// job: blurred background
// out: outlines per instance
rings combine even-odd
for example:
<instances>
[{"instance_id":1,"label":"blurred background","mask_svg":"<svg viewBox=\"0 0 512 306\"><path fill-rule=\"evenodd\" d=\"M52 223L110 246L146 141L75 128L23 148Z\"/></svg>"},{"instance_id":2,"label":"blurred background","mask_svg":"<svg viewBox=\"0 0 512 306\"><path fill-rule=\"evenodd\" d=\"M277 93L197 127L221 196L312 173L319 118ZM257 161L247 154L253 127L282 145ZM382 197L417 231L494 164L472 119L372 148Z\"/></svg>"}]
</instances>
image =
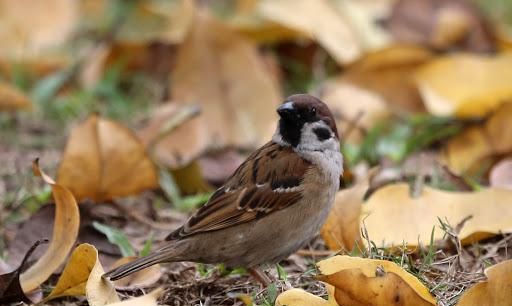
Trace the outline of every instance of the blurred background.
<instances>
[{"instance_id":1,"label":"blurred background","mask_svg":"<svg viewBox=\"0 0 512 306\"><path fill-rule=\"evenodd\" d=\"M79 202L122 202L121 213L137 206L141 215L129 217L162 230L155 240L165 235L159 222L175 227L195 208L205 202L215 187L221 185L251 151L270 139L277 121L275 109L289 94L311 93L327 103L336 116L346 165L345 188L357 183L373 166L380 165L382 170L378 186L399 181L453 191L479 190L490 186L512 188L512 1L506 0L177 0L45 0L0 0L0 203L0 258L8 258L28 245L13 245L23 223L52 224L39 210L51 199L51 189L32 176L31 161L40 156L42 166L61 184L69 188ZM126 228L135 249L141 248L150 231L138 232L120 221L120 211L86 217L88 224L95 220ZM106 245L103 253L118 254L119 250ZM40 221L27 221L37 215Z\"/></svg>"}]
</instances>

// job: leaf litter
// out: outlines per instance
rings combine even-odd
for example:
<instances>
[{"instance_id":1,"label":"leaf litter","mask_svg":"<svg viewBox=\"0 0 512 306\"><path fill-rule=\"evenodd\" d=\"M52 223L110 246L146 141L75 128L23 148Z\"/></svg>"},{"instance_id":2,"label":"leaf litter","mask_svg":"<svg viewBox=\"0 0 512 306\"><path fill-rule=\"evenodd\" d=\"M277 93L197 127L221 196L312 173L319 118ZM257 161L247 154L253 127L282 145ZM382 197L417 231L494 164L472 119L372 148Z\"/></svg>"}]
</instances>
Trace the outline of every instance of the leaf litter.
<instances>
[{"instance_id":1,"label":"leaf litter","mask_svg":"<svg viewBox=\"0 0 512 306\"><path fill-rule=\"evenodd\" d=\"M263 119L252 122L253 128L236 124L227 135L216 132L224 115L215 112L251 114L253 105L264 103L272 106L279 102L280 92L275 88L300 88L301 92L311 89L328 78L332 81L324 92L321 85L317 91L333 107L340 104L338 115L347 125L340 125L345 133L357 129L357 134L344 145L347 157L353 156L347 166L347 174L358 173L356 167L365 168L378 164L399 168L393 179L414 185L413 190L431 191L425 185L446 188L445 182L439 182L435 168L443 169L443 165L425 166L421 158L414 160L413 155L428 152L437 162L439 150L446 147L446 140L457 141L458 128L467 133L467 122L456 118L430 117L442 123L430 125L428 129L414 126L403 112L425 111L425 105L433 111L464 116L477 114L480 118L472 123L479 129L499 136L490 137L491 146L485 148L486 139L477 152L466 152L467 146L461 137L462 151L470 162L457 164L458 152L449 156L448 161L460 167L456 169L447 169L443 175L449 177L450 185L447 189L475 193L487 185L488 173L480 173L476 180L463 171L472 164L480 165L482 157L492 157L489 169L493 169L495 161L511 156L508 144L502 141L507 131L506 125L486 126L481 125L485 113L499 113L507 123L507 113L494 109L510 97L509 88L501 83L507 78L494 81L483 90L476 86L462 92L472 94L468 96L438 84L442 76L461 87L458 71L449 70L463 62L469 62L495 76L493 72L508 55L500 53L487 55L487 62L481 54L463 57L456 51L451 55L439 55L440 50L463 50L478 53L496 49L494 38L486 36L485 19L473 6L466 6L458 0L450 4L432 5L439 1L425 1L427 15L417 8L403 7L419 1L399 1L391 10L392 16L386 23L395 39L405 33L395 31L405 22L413 22L411 28L422 46L403 47L393 44L384 49L381 43L375 52L361 53L370 47L370 42L385 42L375 32L384 22L375 19L371 1L355 5L345 1L325 18L309 17L299 21L290 19L287 9L293 2L278 4L266 3L258 8L254 1L242 1L236 9L251 14L255 10L265 19L261 29L254 23L243 31L232 22L225 23L207 3L201 5L199 14L189 1L129 5L125 7L114 4L111 19L107 24L115 25L116 16L131 16L129 22L120 25L120 30L96 28L90 31L111 31L112 34L100 35L108 53L90 79L98 86L103 86L101 93L93 98L106 102L91 110L106 113L123 104L120 94L132 85L112 83L108 86L102 84L101 74L109 74L110 67L118 64L123 55L135 55L128 60L126 66L118 69L120 78L143 71L157 74L161 81L158 91L165 94L152 104L169 100L171 106L197 104L206 109L201 120L195 122L184 121L191 129L182 128L181 133L188 137L199 130L214 132L208 140L201 139L190 148L167 142L158 149L159 158L168 166L181 165L176 169L159 168L175 180L174 185L160 182L159 189L154 171L150 171L151 184L119 193L109 193L100 184L78 196L95 198L96 204L84 201L79 204L80 214L87 213L87 217L81 218L77 242L91 242L97 247L99 260L106 266L112 265L104 258L117 259L121 253L117 245L131 245L132 252L125 249L126 255L139 253L149 248L145 241L151 236L156 248L167 232L178 226L186 218L190 208L202 204L213 186L218 186L235 167L260 140L268 139L266 122L275 122L270 112L258 113ZM258 305L271 305L279 293L291 287L302 288L323 300L328 294L325 286L314 278L319 272L314 263L339 251L364 258L392 261L421 281L439 301L439 305L455 305L460 297L471 293L473 284L482 281L474 291L495 290L493 285L510 257L511 235L495 229L495 236L466 245L461 240L478 216L447 221L441 216L432 226L438 226L435 233L424 230L433 236L429 239L411 239L407 245L401 245L399 239L393 249L377 247L380 239L371 228L370 219L364 219L358 224L359 210L364 211L365 205L358 200L364 192L359 189L353 205L337 207L337 214L347 218L333 217L330 231L323 231L328 248L321 239L314 240L307 247L283 262L278 281L271 287L262 290L241 270L229 270L219 266L176 263L162 266L162 275L144 283L144 289L130 284L119 291L122 298L137 296L157 288L165 289L158 302L174 305L187 305L191 303L207 305L240 305L252 302ZM10 247L16 245L20 237L26 234L30 238L35 233L51 235L51 228L42 229L31 224L47 224L55 212L47 205L50 195L49 189L40 189L36 190L30 202L23 198L24 191L14 196L17 200L0 209L0 220L9 224L0 231ZM16 59L31 70L26 79L15 67L4 65L5 58L0 58L0 72L3 80L15 79L9 88L19 88L22 94L38 105L37 89L34 95L26 95L30 86L29 77L39 77L55 71L60 74L68 59L61 54L54 66L44 55L36 66L33 57ZM38 27L18 27L25 32L29 48L34 50L61 40L69 40L70 21L76 18L74 8L55 1L56 12L66 18L44 25L47 32L38 32ZM40 108L35 106L34 113L18 113L0 118L0 123L20 127L25 135L37 135L27 141L42 138L37 144L28 143L39 153L48 150L45 134L58 134L46 123L37 125ZM65 118L85 118L84 108L72 109L73 101L65 99L70 96L79 101L90 92L75 94L78 84L71 78L45 97L45 108L53 108L69 111ZM229 58L214 75L207 69L189 69L198 63L198 57L187 58L181 49L177 63L174 53L184 44L190 49L196 46L194 52L209 52ZM345 54L338 48L340 41L333 41L328 33L319 33L317 29L333 27L349 36L359 34L357 41L347 40L358 54ZM304 55L312 61L305 64L306 69L285 67L282 57L291 56L290 48L305 52L294 59L303 60ZM0 190L10 197L13 189L27 184L1 174L6 180L0 184ZM283 77L280 71L306 71L300 78L314 81L307 84L288 84L290 75ZM113 229L119 229L123 237L114 239L114 246L93 225L93 220L109 226L101 230L111 236ZM22 243L6 252L0 244L0 256L18 257L33 241ZM279 41L284 37L274 38L274 46L260 35L276 34L267 30L284 30L287 39L295 39L292 43ZM316 5L301 3L300 14L307 15L309 11L325 11L327 0ZM212 166L230 150L238 155L218 169ZM249 70L235 63L238 56L253 59L253 64ZM215 84L210 91L201 92L202 86L193 86L195 78L209 84ZM102 17L100 13L105 7L88 7L90 19ZM41 220L30 219L23 225L31 231L18 230L12 223L27 220L29 215ZM56 278L52 276L42 287L47 293L56 283ZM227 37L214 37L210 31L212 27L219 29ZM63 24L66 35L54 36L59 23ZM244 83L247 71L253 71L253 84ZM340 14L341 23L327 24L334 14ZM367 195L370 200L387 187L377 186L373 194ZM380 121L397 122L389 128L374 124ZM413 172L409 174L401 162L412 163ZM339 66L332 71L323 66L337 61ZM201 42L193 41L188 34L208 38ZM191 26L194 17L201 21L200 29ZM154 294L144 295L153 303L157 294L162 293L157 290ZM70 300L55 299L50 305L64 304ZM211 91L216 93L216 105L210 105ZM91 169L87 166L78 171L80 178ZM410 77L420 70L418 85ZM238 134L249 135L251 143L244 142ZM171 61L163 63L155 70L151 66L160 60ZM131 124L139 133L146 124ZM265 58L260 57L256 44L266 52ZM362 107L349 112L344 110L354 104ZM122 121L134 123L141 118L126 118ZM360 57L356 63L345 62L351 57ZM14 154L24 155L25 150L16 148ZM411 18L421 11L425 19ZM17 141L27 143L20 134L16 134ZM244 51L238 53L230 49L230 45ZM16 40L14 46L24 45L25 41ZM0 159L4 161L5 151L0 149ZM457 129L446 130L454 121ZM118 128L122 126L112 120L110 125ZM242 101L246 103L241 109L235 106ZM474 104L482 103L485 107L476 109ZM485 274L485 268L499 264ZM161 50L165 55L157 56L156 50ZM390 76L384 83L382 78L384 74ZM158 116L149 114L149 122ZM209 10L212 16L203 15L205 10ZM213 162L207 163L209 156L214 156ZM174 153L182 149L181 158ZM258 19L250 15L250 23ZM240 92L234 84L242 84ZM50 103L54 95L58 103ZM270 72L264 65L273 65ZM151 148L146 148L152 160ZM16 162L24 167L27 162ZM83 240L83 234L92 240ZM63 138L57 145L62 148ZM347 237L334 237L340 233ZM125 194L137 194L128 198ZM213 64L207 59L205 65ZM418 248L410 250L415 243ZM107 144L116 146L116 141ZM155 190L144 190L155 186ZM129 40L136 40L131 46ZM136 148L139 153L145 149ZM378 148L376 155L372 148ZM86 208L91 204L95 209ZM140 27L136 24L140 17ZM175 135L171 139L181 139ZM360 224L363 230L358 233ZM273 267L269 272L275 274ZM343 209L349 210L348 216ZM105 159L105 154L98 159Z\"/></svg>"}]
</instances>

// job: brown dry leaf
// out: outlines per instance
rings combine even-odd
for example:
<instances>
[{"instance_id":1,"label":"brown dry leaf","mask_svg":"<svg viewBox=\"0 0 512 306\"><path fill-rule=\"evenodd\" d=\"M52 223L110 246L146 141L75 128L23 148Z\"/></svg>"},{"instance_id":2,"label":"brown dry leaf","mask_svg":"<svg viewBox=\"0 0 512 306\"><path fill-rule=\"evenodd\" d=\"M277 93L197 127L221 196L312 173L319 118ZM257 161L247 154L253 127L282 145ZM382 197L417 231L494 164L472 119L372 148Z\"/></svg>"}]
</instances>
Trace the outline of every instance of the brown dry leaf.
<instances>
[{"instance_id":1,"label":"brown dry leaf","mask_svg":"<svg viewBox=\"0 0 512 306\"><path fill-rule=\"evenodd\" d=\"M373 306L404 305L432 306L436 305L436 301L429 292L427 288L415 277L396 264L390 261L344 256L338 255L319 262L317 264L322 274L319 279L333 286L334 290L330 289L330 294L334 295L336 300L339 305L369 305Z\"/></svg>"},{"instance_id":2,"label":"brown dry leaf","mask_svg":"<svg viewBox=\"0 0 512 306\"><path fill-rule=\"evenodd\" d=\"M301 289L293 288L281 293L277 298L275 302L275 306L336 306L338 305L334 299L330 297L328 301L320 297L314 295Z\"/></svg>"},{"instance_id":3,"label":"brown dry leaf","mask_svg":"<svg viewBox=\"0 0 512 306\"><path fill-rule=\"evenodd\" d=\"M10 47L0 49L0 57L7 57L13 59L17 59L29 57L39 54L43 50L62 44L69 37L73 30L77 21L78 1L58 0L38 1L24 0L16 1L4 0L0 0L0 40L4 46Z\"/></svg>"},{"instance_id":4,"label":"brown dry leaf","mask_svg":"<svg viewBox=\"0 0 512 306\"><path fill-rule=\"evenodd\" d=\"M176 66L172 74L171 91L172 99L177 105L198 104L202 110L201 115L181 125L156 145L153 152L159 162L172 168L186 165L208 149L217 149L231 146L252 149L267 141L268 130L274 127L277 117L274 109L282 100L277 84L268 73L255 45L202 11L197 13L192 29L178 51ZM146 137L152 137L146 133Z\"/></svg>"},{"instance_id":5,"label":"brown dry leaf","mask_svg":"<svg viewBox=\"0 0 512 306\"><path fill-rule=\"evenodd\" d=\"M98 252L95 247L91 245L87 245L88 255L94 259L94 265L91 270L85 285L85 294L88 302L90 306L102 306L107 305L114 304L120 301L114 286L113 282L102 277L105 272L98 258Z\"/></svg>"},{"instance_id":6,"label":"brown dry leaf","mask_svg":"<svg viewBox=\"0 0 512 306\"><path fill-rule=\"evenodd\" d=\"M126 11L126 17L120 25L116 33L116 40L125 43L130 43L145 44L156 41L168 43L180 43L186 34L192 22L195 9L194 5L194 1L186 0L176 0L172 1L164 0L154 0L152 1L133 1L133 7ZM81 6L80 9L85 28L95 28L103 24L101 18L104 18L104 13L112 9L112 5L111 1L101 0L85 0L79 2Z\"/></svg>"},{"instance_id":7,"label":"brown dry leaf","mask_svg":"<svg viewBox=\"0 0 512 306\"><path fill-rule=\"evenodd\" d=\"M485 273L488 279L486 281L478 283L463 293L457 305L458 306L512 306L512 260L507 260L490 267L485 270Z\"/></svg>"},{"instance_id":8,"label":"brown dry leaf","mask_svg":"<svg viewBox=\"0 0 512 306\"><path fill-rule=\"evenodd\" d=\"M486 122L484 125L471 127L455 137L448 142L443 152L443 158L453 172L457 173L463 173L478 165L482 159L493 156L508 154L512 152L512 126L510 123L512 119L512 103L505 103L500 106Z\"/></svg>"},{"instance_id":9,"label":"brown dry leaf","mask_svg":"<svg viewBox=\"0 0 512 306\"><path fill-rule=\"evenodd\" d=\"M0 111L11 111L31 108L32 104L28 97L23 93L19 90L12 86L6 83L0 81Z\"/></svg>"},{"instance_id":10,"label":"brown dry leaf","mask_svg":"<svg viewBox=\"0 0 512 306\"><path fill-rule=\"evenodd\" d=\"M145 295L138 297L110 304L107 305L109 306L157 306L157 300L164 290L162 288L158 288Z\"/></svg>"},{"instance_id":11,"label":"brown dry leaf","mask_svg":"<svg viewBox=\"0 0 512 306\"><path fill-rule=\"evenodd\" d=\"M157 186L158 182L155 166L147 156L143 145L129 129L113 121L101 118L95 114L89 117L85 122L73 129L69 137L64 156L58 171L58 182L71 190L78 200L89 198L97 202L123 196L134 194Z\"/></svg>"},{"instance_id":12,"label":"brown dry leaf","mask_svg":"<svg viewBox=\"0 0 512 306\"><path fill-rule=\"evenodd\" d=\"M84 243L75 248L62 273L57 283L50 294L44 298L43 303L58 297L69 296L85 296L86 292L86 284L90 274L94 267L98 262L98 254L96 248L89 244Z\"/></svg>"},{"instance_id":13,"label":"brown dry leaf","mask_svg":"<svg viewBox=\"0 0 512 306\"><path fill-rule=\"evenodd\" d=\"M386 26L398 42L419 44L442 50L465 50L475 52L488 52L496 50L496 43L492 29L479 9L468 0L400 0L394 5L389 18L386 22Z\"/></svg>"},{"instance_id":14,"label":"brown dry leaf","mask_svg":"<svg viewBox=\"0 0 512 306\"><path fill-rule=\"evenodd\" d=\"M339 78L343 82L347 82L376 93L384 98L388 105L395 109L413 112L421 112L425 110L420 94L414 81L411 76L418 68L432 59L433 55L431 51L417 46L401 45L394 45L365 55L355 63L348 67L347 71Z\"/></svg>"},{"instance_id":15,"label":"brown dry leaf","mask_svg":"<svg viewBox=\"0 0 512 306\"><path fill-rule=\"evenodd\" d=\"M234 12L227 20L227 24L246 36L259 43L265 43L290 40L301 38L305 35L279 24L268 20L259 15L258 8L259 0L241 0L235 2Z\"/></svg>"},{"instance_id":16,"label":"brown dry leaf","mask_svg":"<svg viewBox=\"0 0 512 306\"><path fill-rule=\"evenodd\" d=\"M359 42L351 26L336 10L336 8L330 1L322 0L311 1L307 0L263 0L258 3L258 13L264 18L291 29L302 33L306 36L315 40L326 49L333 58L340 64L345 64L354 60L361 54L361 48Z\"/></svg>"},{"instance_id":17,"label":"brown dry leaf","mask_svg":"<svg viewBox=\"0 0 512 306\"><path fill-rule=\"evenodd\" d=\"M352 143L361 143L365 136L365 131L369 130L374 124L390 115L390 111L385 100L377 94L368 90L364 89L342 80L336 80L328 82L322 86L322 94L321 98L329 107L333 113L340 134L345 142Z\"/></svg>"},{"instance_id":18,"label":"brown dry leaf","mask_svg":"<svg viewBox=\"0 0 512 306\"><path fill-rule=\"evenodd\" d=\"M336 195L334 205L330 212L328 217L321 230L321 235L328 247L332 250L344 250L349 252L354 249L357 245L362 246L360 234L360 218L364 196L368 188L368 182L361 182L350 188L340 191Z\"/></svg>"},{"instance_id":19,"label":"brown dry leaf","mask_svg":"<svg viewBox=\"0 0 512 306\"><path fill-rule=\"evenodd\" d=\"M49 246L45 253L39 258L37 262L24 272L22 273L20 278L22 287L25 292L29 292L39 287L66 259L77 238L79 226L80 217L77 203L71 192L66 188L59 184L57 184L39 168L38 160L35 160L33 164L34 174L41 177L52 189L52 194L55 201L56 208L52 238Z\"/></svg>"},{"instance_id":20,"label":"brown dry leaf","mask_svg":"<svg viewBox=\"0 0 512 306\"><path fill-rule=\"evenodd\" d=\"M156 264L138 272L132 274L122 279L118 280L114 282L116 288L123 290L131 290L137 288L143 288L151 286L155 284L159 280L162 275L161 269L160 265ZM129 256L118 259L112 266L111 269L115 268L132 261L138 257L134 256Z\"/></svg>"},{"instance_id":21,"label":"brown dry leaf","mask_svg":"<svg viewBox=\"0 0 512 306\"><path fill-rule=\"evenodd\" d=\"M512 98L512 87L509 82L512 77L512 54L504 53L491 56L468 54L457 54L440 57L430 62L417 71L415 76L422 96L430 113L441 116L455 116L463 118L474 117L483 117L502 103Z\"/></svg>"},{"instance_id":22,"label":"brown dry leaf","mask_svg":"<svg viewBox=\"0 0 512 306\"><path fill-rule=\"evenodd\" d=\"M501 161L495 165L492 169L489 177L490 185L491 187L500 188L512 189L512 158L508 158Z\"/></svg>"},{"instance_id":23,"label":"brown dry leaf","mask_svg":"<svg viewBox=\"0 0 512 306\"><path fill-rule=\"evenodd\" d=\"M512 232L512 204L512 190L490 188L475 192L451 192L438 190L424 186L418 198L411 198L409 184L400 183L388 185L376 191L366 202L363 209L366 216L364 220L370 239L378 245L391 246L401 246L406 242L407 246L424 245L429 245L433 227L435 227L434 240L441 240L445 234L441 228L438 219L446 221L454 228L466 218L471 217L464 224L458 236L464 244L477 241L499 233Z\"/></svg>"}]
</instances>

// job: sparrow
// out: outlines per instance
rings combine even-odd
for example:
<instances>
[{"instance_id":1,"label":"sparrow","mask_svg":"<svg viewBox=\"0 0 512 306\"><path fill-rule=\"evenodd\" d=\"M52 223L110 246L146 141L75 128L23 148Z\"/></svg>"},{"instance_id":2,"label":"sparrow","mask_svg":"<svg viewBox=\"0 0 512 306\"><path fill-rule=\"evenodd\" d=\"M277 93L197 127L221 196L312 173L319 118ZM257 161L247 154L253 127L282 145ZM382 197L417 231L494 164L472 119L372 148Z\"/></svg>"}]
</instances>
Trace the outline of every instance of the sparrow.
<instances>
[{"instance_id":1,"label":"sparrow","mask_svg":"<svg viewBox=\"0 0 512 306\"><path fill-rule=\"evenodd\" d=\"M187 261L206 263L223 263L229 267L246 267L262 284L269 284L269 279L257 269L262 264L279 262L295 252L315 236L324 222L334 201L343 170L343 159L340 149L339 137L334 118L327 105L317 98L307 94L297 94L289 97L276 109L280 118L275 132L270 141L254 152L239 166L223 186L216 190L207 203L196 211L185 224L167 236L165 245L157 251L107 272L104 277L116 280L157 263Z\"/></svg>"}]
</instances>

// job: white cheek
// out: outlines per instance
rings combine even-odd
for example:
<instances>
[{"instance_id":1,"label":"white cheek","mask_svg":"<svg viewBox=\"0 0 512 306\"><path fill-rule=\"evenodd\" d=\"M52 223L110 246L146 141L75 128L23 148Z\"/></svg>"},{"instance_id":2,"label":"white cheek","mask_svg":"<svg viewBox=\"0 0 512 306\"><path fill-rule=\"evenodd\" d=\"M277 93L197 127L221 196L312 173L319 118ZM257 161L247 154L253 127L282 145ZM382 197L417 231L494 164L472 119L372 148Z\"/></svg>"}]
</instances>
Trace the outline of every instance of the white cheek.
<instances>
[{"instance_id":1,"label":"white cheek","mask_svg":"<svg viewBox=\"0 0 512 306\"><path fill-rule=\"evenodd\" d=\"M325 128L330 130L326 123L322 121L310 123L305 123L301 131L301 137L299 145L297 147L298 150L319 150L323 151L326 150L330 150L339 151L339 142L331 131L331 138L324 140L319 140L317 135L312 131L316 128Z\"/></svg>"}]
</instances>

